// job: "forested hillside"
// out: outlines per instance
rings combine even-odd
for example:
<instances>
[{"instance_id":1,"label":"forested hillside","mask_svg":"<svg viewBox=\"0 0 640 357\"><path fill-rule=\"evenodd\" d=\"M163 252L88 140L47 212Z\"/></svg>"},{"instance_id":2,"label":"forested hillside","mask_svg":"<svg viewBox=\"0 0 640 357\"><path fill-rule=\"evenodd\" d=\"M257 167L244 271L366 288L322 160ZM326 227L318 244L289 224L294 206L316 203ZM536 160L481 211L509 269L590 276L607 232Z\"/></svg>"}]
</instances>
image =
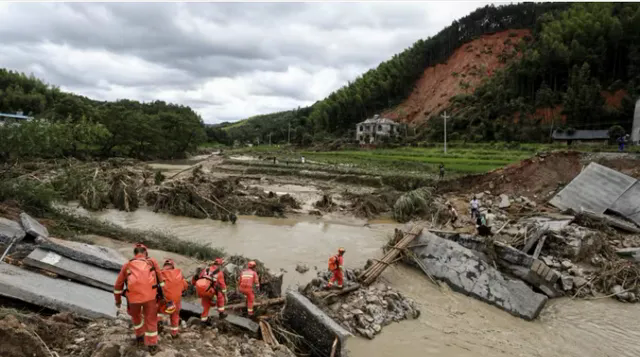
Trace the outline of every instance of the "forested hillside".
<instances>
[{"instance_id":1,"label":"forested hillside","mask_svg":"<svg viewBox=\"0 0 640 357\"><path fill-rule=\"evenodd\" d=\"M480 8L453 23L433 37L418 41L412 46L354 80L304 111L276 113L246 122L252 124L243 130L242 140L265 142L278 121L291 121L300 137L319 139L327 137L351 137L354 124L376 113L390 113L397 118L408 117L411 122L422 123L414 140L440 140L443 133L442 120L429 120L445 110L455 113L449 131L453 132L452 138L475 141L510 140L539 141L548 140L552 129L559 126L568 129L588 129L607 128L619 124L626 128L631 122L634 99L639 96L640 70L640 5L636 3L524 3L512 5ZM450 64L454 51L464 51L468 42L501 32L519 34L506 39L515 50L499 54L510 57L499 59L507 65L501 69L483 73L482 81L471 83L454 70L449 74L456 83L469 86L469 90L435 94L444 99L435 101L437 110L419 109L420 101L433 101L426 92L416 96L412 106L406 107L404 102L416 93L418 81L432 81L436 89L447 78L428 78L428 68ZM233 141L239 131L229 129L227 139ZM286 137L273 134L272 142L282 142ZM520 30L530 30L531 36L521 36Z\"/></svg>"},{"instance_id":2,"label":"forested hillside","mask_svg":"<svg viewBox=\"0 0 640 357\"><path fill-rule=\"evenodd\" d=\"M0 69L0 112L11 113L21 111L38 119L18 126L8 126L0 127L0 160L4 161L24 157L60 157L65 156L88 157L94 156L107 157L120 156L140 158L164 158L183 157L186 152L195 150L205 139L204 125L201 118L189 107L166 103L161 101L146 103L128 100L122 100L114 102L100 102L73 94L60 91L58 87L48 85L36 78L4 69Z\"/></svg>"},{"instance_id":3,"label":"forested hillside","mask_svg":"<svg viewBox=\"0 0 640 357\"><path fill-rule=\"evenodd\" d=\"M632 121L634 104L640 93L640 3L575 3L566 11L546 14L539 19L534 41L525 48L522 58L490 78L472 94L454 97L451 109L455 112L450 129L455 132L453 136L475 141L508 140L542 141L548 139L554 126L569 129L607 129L614 125L622 125L628 132ZM433 120L426 124L428 137L439 138L442 134L442 120Z\"/></svg>"}]
</instances>

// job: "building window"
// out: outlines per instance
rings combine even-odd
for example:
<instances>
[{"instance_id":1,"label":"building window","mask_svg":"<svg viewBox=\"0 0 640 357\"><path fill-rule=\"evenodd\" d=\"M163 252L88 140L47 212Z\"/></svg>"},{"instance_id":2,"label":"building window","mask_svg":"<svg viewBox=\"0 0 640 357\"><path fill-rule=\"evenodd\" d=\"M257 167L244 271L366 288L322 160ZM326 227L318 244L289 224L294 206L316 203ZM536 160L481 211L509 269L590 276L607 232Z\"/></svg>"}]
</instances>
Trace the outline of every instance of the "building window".
<instances>
[{"instance_id":1,"label":"building window","mask_svg":"<svg viewBox=\"0 0 640 357\"><path fill-rule=\"evenodd\" d=\"M390 128L389 132L392 134L394 133L394 126L391 125Z\"/></svg>"},{"instance_id":2,"label":"building window","mask_svg":"<svg viewBox=\"0 0 640 357\"><path fill-rule=\"evenodd\" d=\"M382 126L380 125L378 125L378 130L381 131L382 130Z\"/></svg>"},{"instance_id":3,"label":"building window","mask_svg":"<svg viewBox=\"0 0 640 357\"><path fill-rule=\"evenodd\" d=\"M359 127L359 131L363 131L363 127L361 124Z\"/></svg>"}]
</instances>

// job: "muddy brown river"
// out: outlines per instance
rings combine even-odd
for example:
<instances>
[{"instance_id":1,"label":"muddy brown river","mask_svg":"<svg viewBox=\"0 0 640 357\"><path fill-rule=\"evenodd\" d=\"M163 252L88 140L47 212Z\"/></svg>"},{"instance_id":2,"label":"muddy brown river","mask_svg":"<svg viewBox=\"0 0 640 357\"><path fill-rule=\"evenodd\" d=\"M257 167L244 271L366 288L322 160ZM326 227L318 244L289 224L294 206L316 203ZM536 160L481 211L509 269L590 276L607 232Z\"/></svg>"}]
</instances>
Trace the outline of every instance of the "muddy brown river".
<instances>
[{"instance_id":1,"label":"muddy brown river","mask_svg":"<svg viewBox=\"0 0 640 357\"><path fill-rule=\"evenodd\" d=\"M347 343L352 356L431 356L464 357L470 356L513 357L640 357L640 306L621 303L608 298L590 301L565 298L551 300L536 321L528 322L474 299L435 285L418 270L397 264L385 271L381 278L417 302L423 312L418 319L389 325L372 341L361 338L353 338ZM223 248L230 254L236 253L262 260L274 271L285 269L285 285L304 284L315 275L314 266L324 270L328 256L341 246L346 248L345 264L349 267L361 267L369 258L381 256L381 247L398 225L388 221L368 222L338 215L321 218L298 214L285 219L240 216L236 225L219 221L203 220L154 213L144 209L129 213L113 210L91 213L83 212L128 228L160 230L171 232L182 239L206 243ZM297 273L294 267L299 263L307 264L312 270L304 274Z\"/></svg>"}]
</instances>

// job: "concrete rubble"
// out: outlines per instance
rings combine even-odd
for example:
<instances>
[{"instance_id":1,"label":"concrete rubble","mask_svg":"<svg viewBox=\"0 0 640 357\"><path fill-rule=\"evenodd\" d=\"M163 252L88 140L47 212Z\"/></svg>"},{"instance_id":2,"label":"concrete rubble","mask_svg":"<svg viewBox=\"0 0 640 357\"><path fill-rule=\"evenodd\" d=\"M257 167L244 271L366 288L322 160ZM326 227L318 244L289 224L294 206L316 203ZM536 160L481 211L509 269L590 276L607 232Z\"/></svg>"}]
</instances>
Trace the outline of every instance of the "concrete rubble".
<instances>
[{"instance_id":1,"label":"concrete rubble","mask_svg":"<svg viewBox=\"0 0 640 357\"><path fill-rule=\"evenodd\" d=\"M309 343L313 344L313 349L316 355L329 356L331 353L333 345L337 341L334 357L343 357L347 356L347 350L346 345L347 339L353 335L338 324L308 299L300 293L294 290L288 290L286 294L286 301L285 306L282 312L282 318L285 325L300 335Z\"/></svg>"},{"instance_id":2,"label":"concrete rubble","mask_svg":"<svg viewBox=\"0 0 640 357\"><path fill-rule=\"evenodd\" d=\"M20 213L20 218L22 226L26 232L28 234L35 238L41 237L44 238L49 238L49 233L46 227L45 227L36 220L24 212Z\"/></svg>"},{"instance_id":3,"label":"concrete rubble","mask_svg":"<svg viewBox=\"0 0 640 357\"><path fill-rule=\"evenodd\" d=\"M59 275L106 291L112 292L118 274L115 271L102 268L86 263L76 261L60 255L56 253L39 248L37 248L23 260L23 264L52 272Z\"/></svg>"},{"instance_id":4,"label":"concrete rubble","mask_svg":"<svg viewBox=\"0 0 640 357\"><path fill-rule=\"evenodd\" d=\"M508 278L480 257L474 251L452 241L441 238L430 232L424 232L421 236L417 237L411 250L418 260L415 264L427 274L450 285L453 289L494 305L514 315L531 321L537 317L547 301L547 296L533 292L523 281Z\"/></svg>"},{"instance_id":5,"label":"concrete rubble","mask_svg":"<svg viewBox=\"0 0 640 357\"><path fill-rule=\"evenodd\" d=\"M57 311L67 311L91 318L116 318L113 293L76 283L60 279L56 279L36 273L5 263L0 262L0 295L9 298L18 300Z\"/></svg>"},{"instance_id":6,"label":"concrete rubble","mask_svg":"<svg viewBox=\"0 0 640 357\"><path fill-rule=\"evenodd\" d=\"M384 327L394 322L399 322L406 319L414 319L420 317L420 311L413 300L383 283L378 282L368 287L362 287L350 293L339 296L327 303L326 302L317 304L324 312L351 333L372 339L381 332ZM317 277L303 289L306 295L313 297L315 293L324 291L323 288L327 283L331 275L331 272L318 272ZM345 289L356 284L355 280L346 278ZM347 269L346 276L353 278L357 275L353 270Z\"/></svg>"},{"instance_id":7,"label":"concrete rubble","mask_svg":"<svg viewBox=\"0 0 640 357\"><path fill-rule=\"evenodd\" d=\"M124 263L127 261L119 252L111 248L70 241L50 237L48 238L40 238L35 241L43 248L74 260L91 264L107 269L119 271Z\"/></svg>"},{"instance_id":8,"label":"concrete rubble","mask_svg":"<svg viewBox=\"0 0 640 357\"><path fill-rule=\"evenodd\" d=\"M0 217L0 242L9 243L12 239L17 238L17 240L22 240L26 235L26 233L20 224L16 222Z\"/></svg>"}]
</instances>

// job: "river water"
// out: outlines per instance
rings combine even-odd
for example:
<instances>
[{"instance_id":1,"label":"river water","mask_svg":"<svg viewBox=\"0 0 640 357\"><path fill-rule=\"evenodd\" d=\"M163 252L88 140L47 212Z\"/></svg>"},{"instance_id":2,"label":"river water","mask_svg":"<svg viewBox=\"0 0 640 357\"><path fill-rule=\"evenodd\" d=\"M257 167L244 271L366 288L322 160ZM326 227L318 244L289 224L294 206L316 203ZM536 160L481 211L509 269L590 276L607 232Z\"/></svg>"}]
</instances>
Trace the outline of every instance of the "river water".
<instances>
[{"instance_id":1,"label":"river water","mask_svg":"<svg viewBox=\"0 0 640 357\"><path fill-rule=\"evenodd\" d=\"M389 325L372 341L354 337L347 343L352 356L439 356L462 357L472 356L583 357L640 357L640 306L620 303L611 299L588 301L565 298L551 300L536 321L528 322L479 301L434 284L420 272L412 268L397 264L386 270L382 277L387 283L417 301L423 314L417 319ZM325 270L327 258L341 246L346 248L345 265L353 268L360 267L370 258L382 256L380 248L398 225L390 222L370 222L338 216L320 218L297 214L285 219L240 216L236 225L225 222L178 217L140 209L130 213L113 210L85 213L129 228L169 231L182 239L205 243L224 248L230 254L236 253L261 260L273 270L285 269L285 286L305 283L315 276L314 266ZM304 274L296 273L295 266L299 263L307 264L312 270Z\"/></svg>"}]
</instances>

